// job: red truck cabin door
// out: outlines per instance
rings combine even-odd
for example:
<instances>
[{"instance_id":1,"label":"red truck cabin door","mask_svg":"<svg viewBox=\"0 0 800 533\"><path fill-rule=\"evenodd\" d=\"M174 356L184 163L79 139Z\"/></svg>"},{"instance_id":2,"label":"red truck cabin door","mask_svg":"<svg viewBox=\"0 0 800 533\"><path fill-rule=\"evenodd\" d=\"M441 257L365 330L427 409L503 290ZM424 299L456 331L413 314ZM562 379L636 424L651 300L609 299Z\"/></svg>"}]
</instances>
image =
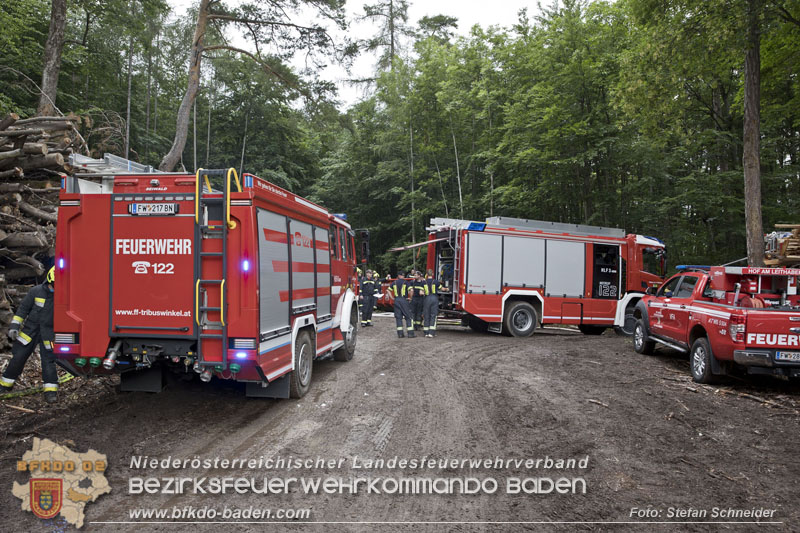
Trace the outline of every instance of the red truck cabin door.
<instances>
[{"instance_id":1,"label":"red truck cabin door","mask_svg":"<svg viewBox=\"0 0 800 533\"><path fill-rule=\"evenodd\" d=\"M195 336L194 321L194 207L192 202L175 202L164 196L148 196L145 201L133 201L114 195L110 257L111 287L109 337L148 337L175 336L189 338Z\"/></svg>"}]
</instances>

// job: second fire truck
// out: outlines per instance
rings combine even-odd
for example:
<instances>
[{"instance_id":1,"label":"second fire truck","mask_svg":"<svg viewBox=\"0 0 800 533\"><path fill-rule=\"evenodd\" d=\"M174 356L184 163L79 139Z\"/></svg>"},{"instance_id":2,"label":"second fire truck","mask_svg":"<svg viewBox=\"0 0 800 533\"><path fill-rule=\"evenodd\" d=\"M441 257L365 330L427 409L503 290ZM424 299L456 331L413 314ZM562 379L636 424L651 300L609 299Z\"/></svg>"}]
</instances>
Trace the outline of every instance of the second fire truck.
<instances>
[{"instance_id":1,"label":"second fire truck","mask_svg":"<svg viewBox=\"0 0 800 533\"><path fill-rule=\"evenodd\" d=\"M530 336L539 324L573 324L586 334L601 334L606 328L613 327L626 334L632 334L635 323L632 311L647 289L662 283L666 269L666 247L659 239L627 233L618 229L501 217L495 217L483 222L437 218L431 220L427 242L411 246L427 246L427 267L437 273L445 289L439 300L444 316L461 317L462 323L477 331L505 332L513 336Z\"/></svg>"}]
</instances>

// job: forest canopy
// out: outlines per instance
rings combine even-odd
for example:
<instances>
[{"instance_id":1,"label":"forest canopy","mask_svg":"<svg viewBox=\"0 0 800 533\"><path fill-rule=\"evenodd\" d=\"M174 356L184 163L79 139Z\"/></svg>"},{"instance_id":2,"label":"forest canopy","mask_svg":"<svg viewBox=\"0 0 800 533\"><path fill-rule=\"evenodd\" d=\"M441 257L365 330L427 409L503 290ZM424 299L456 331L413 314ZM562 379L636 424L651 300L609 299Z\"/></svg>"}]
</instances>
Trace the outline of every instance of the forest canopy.
<instances>
[{"instance_id":1,"label":"forest canopy","mask_svg":"<svg viewBox=\"0 0 800 533\"><path fill-rule=\"evenodd\" d=\"M797 222L800 197L800 0L619 0L615 2L564 0L521 11L514 26L460 28L454 13L409 21L407 1L382 0L364 7L364 17L375 21L375 37L359 43L337 43L327 51L331 62L340 61L357 46L376 57L376 72L366 81L367 95L345 110L337 100L336 84L294 67L288 55L270 51L271 32L253 31L259 57L269 68L225 48L230 36L212 23L205 38L216 50L205 58L182 159L184 169L240 167L347 215L352 226L371 229L375 265L382 274L412 264L412 252L384 253L389 247L422 240L430 217L481 219L498 215L616 227L660 238L669 246L670 263L721 263L746 256L743 178L744 62L748 36L746 14L756 6L760 41L760 147L762 206L765 232L778 222ZM108 1L67 1L67 17L56 108L93 118L87 139L96 157L110 151L156 167L175 138L175 116L186 91L189 56L198 10L174 14L164 0ZM26 118L36 113L51 9L50 0L3 0L0 11L0 114L15 112ZM247 4L221 5L230 16L247 14ZM270 4L299 5L295 0Z\"/></svg>"}]
</instances>

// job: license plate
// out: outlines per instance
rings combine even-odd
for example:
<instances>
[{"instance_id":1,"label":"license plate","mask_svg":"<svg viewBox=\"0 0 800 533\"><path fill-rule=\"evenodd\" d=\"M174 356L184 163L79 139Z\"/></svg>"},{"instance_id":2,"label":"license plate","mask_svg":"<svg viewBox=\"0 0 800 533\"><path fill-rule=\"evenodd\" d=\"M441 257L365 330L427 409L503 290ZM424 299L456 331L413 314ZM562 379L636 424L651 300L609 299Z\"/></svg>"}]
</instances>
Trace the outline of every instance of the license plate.
<instances>
[{"instance_id":1,"label":"license plate","mask_svg":"<svg viewBox=\"0 0 800 533\"><path fill-rule=\"evenodd\" d=\"M800 361L800 352L780 352L780 351L776 353L776 360L791 361Z\"/></svg>"},{"instance_id":2,"label":"license plate","mask_svg":"<svg viewBox=\"0 0 800 533\"><path fill-rule=\"evenodd\" d=\"M132 215L144 216L157 215L174 215L178 213L179 204L175 203L134 203L129 205L129 213Z\"/></svg>"}]
</instances>

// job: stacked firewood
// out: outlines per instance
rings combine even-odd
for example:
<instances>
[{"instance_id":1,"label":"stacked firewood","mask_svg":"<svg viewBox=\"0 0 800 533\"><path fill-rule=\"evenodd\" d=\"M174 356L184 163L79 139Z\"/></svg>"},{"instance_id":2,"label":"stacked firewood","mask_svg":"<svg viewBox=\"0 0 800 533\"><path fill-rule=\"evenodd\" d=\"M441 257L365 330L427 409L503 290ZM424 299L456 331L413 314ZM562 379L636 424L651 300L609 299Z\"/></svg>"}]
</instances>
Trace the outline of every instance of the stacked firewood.
<instances>
[{"instance_id":1,"label":"stacked firewood","mask_svg":"<svg viewBox=\"0 0 800 533\"><path fill-rule=\"evenodd\" d=\"M11 113L0 120L0 180L11 181L26 178L30 179L43 178L54 172L70 172L69 155L75 152L85 152L85 142L78 130L82 121L81 117L74 115L62 117L36 117L20 120L17 114Z\"/></svg>"},{"instance_id":2,"label":"stacked firewood","mask_svg":"<svg viewBox=\"0 0 800 533\"><path fill-rule=\"evenodd\" d=\"M21 301L31 286L41 281L52 260L54 253L55 227L57 218L56 207L60 182L56 181L45 181L18 183L10 183L4 180L0 182L0 349L6 348L8 343L4 333Z\"/></svg>"},{"instance_id":3,"label":"stacked firewood","mask_svg":"<svg viewBox=\"0 0 800 533\"><path fill-rule=\"evenodd\" d=\"M775 224L776 231L765 236L765 266L778 267L795 266L800 265L800 224Z\"/></svg>"}]
</instances>

